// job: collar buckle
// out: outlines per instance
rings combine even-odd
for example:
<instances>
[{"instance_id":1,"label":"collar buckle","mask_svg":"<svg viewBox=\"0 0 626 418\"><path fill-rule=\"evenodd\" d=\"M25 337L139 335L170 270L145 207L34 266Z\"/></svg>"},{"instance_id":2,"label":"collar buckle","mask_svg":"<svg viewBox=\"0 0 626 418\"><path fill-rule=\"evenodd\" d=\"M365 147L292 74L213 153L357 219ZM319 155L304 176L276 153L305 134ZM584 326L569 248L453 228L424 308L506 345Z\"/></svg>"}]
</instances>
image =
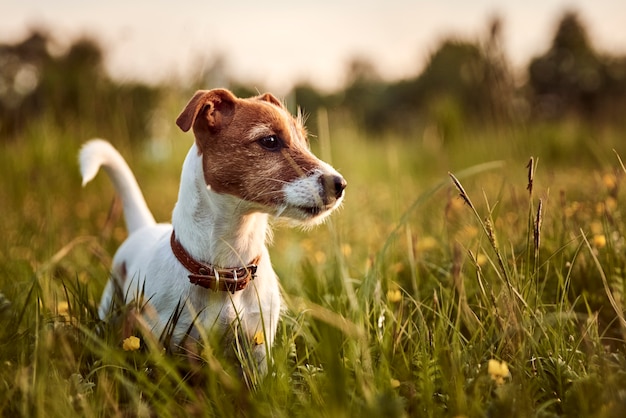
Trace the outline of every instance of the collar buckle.
<instances>
[{"instance_id":1,"label":"collar buckle","mask_svg":"<svg viewBox=\"0 0 626 418\"><path fill-rule=\"evenodd\" d=\"M260 255L251 261L251 263L243 267L225 268L220 268L216 266L196 261L182 246L175 236L175 232L172 231L170 242L173 253L179 262L191 273L188 276L191 283L215 291L227 291L233 294L237 291L245 289L251 280L255 280L257 273L258 263L261 257Z\"/></svg>"}]
</instances>

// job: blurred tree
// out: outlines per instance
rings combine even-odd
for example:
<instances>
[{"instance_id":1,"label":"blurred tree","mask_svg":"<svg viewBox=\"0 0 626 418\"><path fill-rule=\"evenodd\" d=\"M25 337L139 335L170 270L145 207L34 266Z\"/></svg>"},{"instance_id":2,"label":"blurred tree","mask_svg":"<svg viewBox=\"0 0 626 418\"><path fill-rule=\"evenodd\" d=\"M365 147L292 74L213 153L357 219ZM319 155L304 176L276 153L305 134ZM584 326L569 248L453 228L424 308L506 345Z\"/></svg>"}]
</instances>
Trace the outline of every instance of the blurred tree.
<instances>
[{"instance_id":1,"label":"blurred tree","mask_svg":"<svg viewBox=\"0 0 626 418\"><path fill-rule=\"evenodd\" d=\"M149 118L159 96L159 89L136 83L117 83L108 78L104 69L102 50L96 42L86 38L75 41L63 56L51 56L47 46L52 42L48 35L40 31L35 31L22 42L12 45L0 45L0 137L7 138L18 136L30 123L44 116L64 129L77 129L79 135L125 136L129 138L139 139L146 137Z\"/></svg>"},{"instance_id":2,"label":"blurred tree","mask_svg":"<svg viewBox=\"0 0 626 418\"><path fill-rule=\"evenodd\" d=\"M238 97L244 98L256 96L264 92L257 89L250 84L235 82L236 81L231 81L226 84L231 91ZM217 84L213 83L210 85L224 87Z\"/></svg>"},{"instance_id":3,"label":"blurred tree","mask_svg":"<svg viewBox=\"0 0 626 418\"><path fill-rule=\"evenodd\" d=\"M602 56L592 46L585 27L576 13L568 12L563 17L558 26L551 46L545 54L532 60L528 68L529 82L532 94L531 99L535 116L546 118L559 118L570 114L582 116L588 119L605 119L613 113L609 110L619 103L623 106L626 87L626 71L625 60Z\"/></svg>"},{"instance_id":4,"label":"blurred tree","mask_svg":"<svg viewBox=\"0 0 626 418\"><path fill-rule=\"evenodd\" d=\"M328 99L312 85L308 83L299 83L293 88L292 93L296 104L306 113L313 113L320 108L328 105Z\"/></svg>"},{"instance_id":5,"label":"blurred tree","mask_svg":"<svg viewBox=\"0 0 626 418\"><path fill-rule=\"evenodd\" d=\"M307 128L310 134L314 136L318 136L318 112L320 108L333 108L336 104L333 96L325 95L308 82L301 82L294 86L289 96L287 103L291 111L300 111L304 115L307 122Z\"/></svg>"},{"instance_id":6,"label":"blurred tree","mask_svg":"<svg viewBox=\"0 0 626 418\"><path fill-rule=\"evenodd\" d=\"M519 109L514 109L514 104L517 100L517 95L513 74L504 49L502 35L503 23L500 17L494 16L488 25L488 35L482 49L487 62L485 78L488 85L488 91L490 95L488 103L491 107L484 110L490 113L490 118L498 124L505 124L520 119Z\"/></svg>"},{"instance_id":7,"label":"blurred tree","mask_svg":"<svg viewBox=\"0 0 626 418\"><path fill-rule=\"evenodd\" d=\"M424 126L433 120L441 134L451 138L458 135L466 123L475 122L485 123L503 120L508 113L508 99L513 91L513 84L500 49L495 50L496 40L490 39L485 48L473 43L457 40L447 40L431 55L423 72L416 77L391 83L383 83L379 78L373 77L366 66L353 66L351 80L345 91L344 105L349 107L356 115L357 121L368 129L375 132L391 129L407 132ZM499 29L491 34L495 37L499 36Z\"/></svg>"},{"instance_id":8,"label":"blurred tree","mask_svg":"<svg viewBox=\"0 0 626 418\"><path fill-rule=\"evenodd\" d=\"M604 88L601 93L604 100L599 107L598 113L604 116L605 120L614 123L621 123L622 127L626 124L626 120L624 114L626 107L626 55L619 57L607 57L604 62L603 68Z\"/></svg>"},{"instance_id":9,"label":"blurred tree","mask_svg":"<svg viewBox=\"0 0 626 418\"><path fill-rule=\"evenodd\" d=\"M25 124L31 114L39 114L43 106L34 93L40 86L41 70L49 66L52 59L47 50L47 39L45 35L36 32L32 34L21 43L17 45L0 45L0 135L4 137L20 130Z\"/></svg>"},{"instance_id":10,"label":"blurred tree","mask_svg":"<svg viewBox=\"0 0 626 418\"><path fill-rule=\"evenodd\" d=\"M361 58L354 59L348 67L346 87L336 101L353 115L356 124L375 134L389 130L398 131L405 135L411 135L415 130L422 131L426 125L435 124L440 135L451 139L460 134L467 123L505 123L510 120L512 103L515 91L513 80L501 44L501 21L496 18L491 21L485 43L475 43L453 39L444 40L429 58L425 68L422 73L410 78L393 82L384 82L371 62Z\"/></svg>"},{"instance_id":11,"label":"blurred tree","mask_svg":"<svg viewBox=\"0 0 626 418\"><path fill-rule=\"evenodd\" d=\"M348 109L354 118L356 123L363 126L367 129L377 128L381 122L386 116L380 112L386 112L380 101L385 87L386 86L375 67L368 59L361 57L355 57L348 64L346 76L346 84L344 90L339 94L338 101L341 106Z\"/></svg>"}]
</instances>

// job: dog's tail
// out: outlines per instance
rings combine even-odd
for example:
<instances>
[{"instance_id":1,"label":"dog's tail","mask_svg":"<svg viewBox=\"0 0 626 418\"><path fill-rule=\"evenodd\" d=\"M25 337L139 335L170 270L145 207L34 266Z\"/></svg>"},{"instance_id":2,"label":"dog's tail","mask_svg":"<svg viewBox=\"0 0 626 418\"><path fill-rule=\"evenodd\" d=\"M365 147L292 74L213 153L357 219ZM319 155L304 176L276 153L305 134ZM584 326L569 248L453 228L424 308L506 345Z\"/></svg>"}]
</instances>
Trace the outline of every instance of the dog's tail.
<instances>
[{"instance_id":1,"label":"dog's tail","mask_svg":"<svg viewBox=\"0 0 626 418\"><path fill-rule=\"evenodd\" d=\"M79 155L80 170L83 178L82 184L85 185L95 177L101 166L107 172L123 202L125 220L129 234L143 227L156 224L155 220L148 207L137 182L132 172L124 159L110 143L101 139L93 139L86 143L82 148Z\"/></svg>"}]
</instances>

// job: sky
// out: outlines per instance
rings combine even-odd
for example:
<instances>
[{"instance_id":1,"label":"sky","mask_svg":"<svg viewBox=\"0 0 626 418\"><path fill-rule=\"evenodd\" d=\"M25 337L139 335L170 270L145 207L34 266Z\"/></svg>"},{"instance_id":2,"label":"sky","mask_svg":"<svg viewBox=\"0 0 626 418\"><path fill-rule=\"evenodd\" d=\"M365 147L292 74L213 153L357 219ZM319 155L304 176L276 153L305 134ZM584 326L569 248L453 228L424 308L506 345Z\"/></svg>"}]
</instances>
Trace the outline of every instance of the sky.
<instances>
[{"instance_id":1,"label":"sky","mask_svg":"<svg viewBox=\"0 0 626 418\"><path fill-rule=\"evenodd\" d=\"M295 0L256 1L252 0L107 0L1 0L0 5L0 43L17 42L25 37L33 27L45 27L62 46L86 34L99 41L105 51L107 69L114 78L122 80L139 80L152 83L176 79L183 80L209 67L217 56L224 56L228 77L258 85L278 93L287 91L296 82L307 81L318 87L331 90L344 84L347 64L355 57L368 58L383 77L394 79L415 75L422 69L426 60L443 39L451 36L472 39L484 37L491 17L498 16L503 20L503 37L505 50L514 68L523 68L531 58L545 52L549 46L557 24L566 10L577 11L587 28L594 44L599 50L626 55L626 0L320 0L307 2Z\"/></svg>"}]
</instances>

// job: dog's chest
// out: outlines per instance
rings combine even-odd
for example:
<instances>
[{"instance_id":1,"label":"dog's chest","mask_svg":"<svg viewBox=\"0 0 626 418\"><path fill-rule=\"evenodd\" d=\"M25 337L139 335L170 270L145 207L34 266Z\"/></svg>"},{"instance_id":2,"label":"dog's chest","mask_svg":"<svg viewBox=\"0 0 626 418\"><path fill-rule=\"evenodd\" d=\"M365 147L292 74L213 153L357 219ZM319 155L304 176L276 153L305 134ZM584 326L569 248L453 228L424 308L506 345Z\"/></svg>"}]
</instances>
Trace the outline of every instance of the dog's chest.
<instances>
[{"instance_id":1,"label":"dog's chest","mask_svg":"<svg viewBox=\"0 0 626 418\"><path fill-rule=\"evenodd\" d=\"M191 314L197 313L196 326L200 326L208 331L216 328L220 332L224 332L234 326L238 327L258 329L259 321L263 317L274 321L278 319L273 317L280 311L280 296L275 273L270 269L259 268L259 273L255 279L251 281L245 289L234 293L228 292L219 292L192 286L188 309Z\"/></svg>"}]
</instances>

